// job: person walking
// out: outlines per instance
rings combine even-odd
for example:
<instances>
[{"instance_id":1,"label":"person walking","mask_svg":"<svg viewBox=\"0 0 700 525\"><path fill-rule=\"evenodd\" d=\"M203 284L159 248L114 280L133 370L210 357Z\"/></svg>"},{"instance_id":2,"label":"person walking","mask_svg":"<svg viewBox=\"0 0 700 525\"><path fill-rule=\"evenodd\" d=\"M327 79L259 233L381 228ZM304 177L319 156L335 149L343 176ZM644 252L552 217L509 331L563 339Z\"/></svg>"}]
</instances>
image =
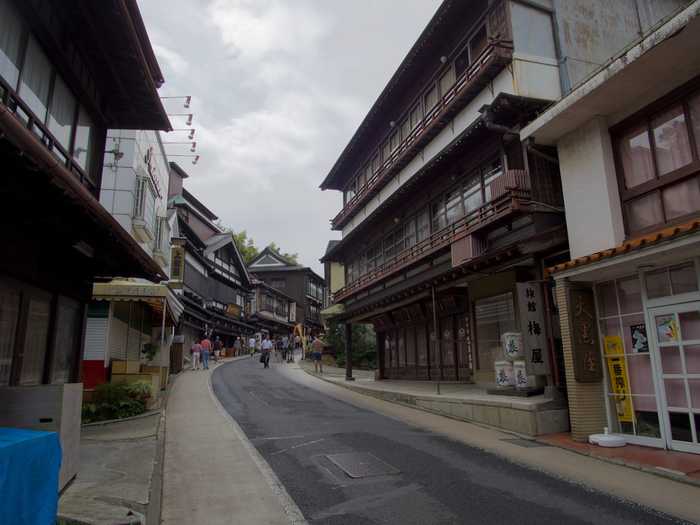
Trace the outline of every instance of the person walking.
<instances>
[{"instance_id":1,"label":"person walking","mask_svg":"<svg viewBox=\"0 0 700 525\"><path fill-rule=\"evenodd\" d=\"M255 353L256 339L253 335L251 335L248 341L248 349L251 357L253 357L254 353Z\"/></svg>"},{"instance_id":2,"label":"person walking","mask_svg":"<svg viewBox=\"0 0 700 525\"><path fill-rule=\"evenodd\" d=\"M324 345L320 337L316 337L311 344L311 356L314 363L314 369L315 373L323 374L322 365L322 354L324 347Z\"/></svg>"},{"instance_id":3,"label":"person walking","mask_svg":"<svg viewBox=\"0 0 700 525\"><path fill-rule=\"evenodd\" d=\"M211 354L212 348L212 343L207 336L200 342L201 348L201 357L203 369L208 370L209 368L209 359Z\"/></svg>"},{"instance_id":4,"label":"person walking","mask_svg":"<svg viewBox=\"0 0 700 525\"><path fill-rule=\"evenodd\" d=\"M217 336L213 344L214 354L214 361L218 363L218 362L222 356L223 343L221 341L219 336Z\"/></svg>"},{"instance_id":5,"label":"person walking","mask_svg":"<svg viewBox=\"0 0 700 525\"><path fill-rule=\"evenodd\" d=\"M190 349L191 357L192 369L193 371L198 369L200 365L200 359L202 348L198 340L195 340L193 344Z\"/></svg>"},{"instance_id":6,"label":"person walking","mask_svg":"<svg viewBox=\"0 0 700 525\"><path fill-rule=\"evenodd\" d=\"M242 351L242 342L240 336L237 336L236 339L233 344L234 354L235 357L239 357L241 355Z\"/></svg>"},{"instance_id":7,"label":"person walking","mask_svg":"<svg viewBox=\"0 0 700 525\"><path fill-rule=\"evenodd\" d=\"M270 357L273 347L273 345L268 336L266 336L261 345L261 362L263 362L265 368L269 368Z\"/></svg>"},{"instance_id":8,"label":"person walking","mask_svg":"<svg viewBox=\"0 0 700 525\"><path fill-rule=\"evenodd\" d=\"M289 343L289 339L287 335L285 334L282 338L281 345L282 343L283 359L285 362L289 363L292 361L290 355Z\"/></svg>"}]
</instances>

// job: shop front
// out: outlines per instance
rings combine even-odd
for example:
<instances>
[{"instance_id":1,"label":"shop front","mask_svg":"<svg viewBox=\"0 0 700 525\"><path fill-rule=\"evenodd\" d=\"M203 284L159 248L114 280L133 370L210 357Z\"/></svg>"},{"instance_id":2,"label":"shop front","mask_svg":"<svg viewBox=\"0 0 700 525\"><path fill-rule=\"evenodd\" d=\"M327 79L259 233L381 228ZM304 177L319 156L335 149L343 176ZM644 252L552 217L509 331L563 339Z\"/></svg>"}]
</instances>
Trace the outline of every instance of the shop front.
<instances>
[{"instance_id":1,"label":"shop front","mask_svg":"<svg viewBox=\"0 0 700 525\"><path fill-rule=\"evenodd\" d=\"M629 443L696 453L700 453L700 256L700 235L696 232L661 246L630 247L604 257L592 264L568 264L569 268L554 268L559 300L565 301L571 340L571 353L566 377L574 390L585 384L595 386L597 377L603 383L598 395L603 395L601 418L612 432L623 435ZM588 433L602 430L591 427L591 419L596 410L595 399L582 400L583 395L570 395L571 428L586 428ZM587 291L595 297L594 312L582 299ZM597 337L600 345L585 346L585 340ZM595 389L589 389L588 396L594 397ZM588 317L596 323L586 323Z\"/></svg>"}]
</instances>

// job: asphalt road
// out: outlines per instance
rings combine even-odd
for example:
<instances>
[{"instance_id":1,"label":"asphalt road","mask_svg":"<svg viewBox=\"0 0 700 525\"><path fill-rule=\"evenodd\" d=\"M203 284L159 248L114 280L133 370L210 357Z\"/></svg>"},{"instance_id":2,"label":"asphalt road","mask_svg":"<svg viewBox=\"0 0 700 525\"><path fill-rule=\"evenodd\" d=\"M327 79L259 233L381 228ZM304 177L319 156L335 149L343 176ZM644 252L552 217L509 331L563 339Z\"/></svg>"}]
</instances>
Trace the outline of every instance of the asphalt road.
<instances>
[{"instance_id":1,"label":"asphalt road","mask_svg":"<svg viewBox=\"0 0 700 525\"><path fill-rule=\"evenodd\" d=\"M269 464L310 523L329 525L401 524L558 524L660 524L681 522L654 512L514 464L504 459L340 400L320 391L316 379L280 363L264 370L257 359L241 360L218 367L212 377L215 394Z\"/></svg>"}]
</instances>

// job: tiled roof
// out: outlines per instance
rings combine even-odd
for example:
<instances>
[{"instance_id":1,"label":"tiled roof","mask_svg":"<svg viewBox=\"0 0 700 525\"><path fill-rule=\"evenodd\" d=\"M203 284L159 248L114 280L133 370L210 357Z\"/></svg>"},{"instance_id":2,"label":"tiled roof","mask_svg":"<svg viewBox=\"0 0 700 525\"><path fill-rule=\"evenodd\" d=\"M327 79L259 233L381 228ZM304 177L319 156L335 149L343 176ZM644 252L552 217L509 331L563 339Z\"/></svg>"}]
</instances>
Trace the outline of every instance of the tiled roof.
<instances>
[{"instance_id":1,"label":"tiled roof","mask_svg":"<svg viewBox=\"0 0 700 525\"><path fill-rule=\"evenodd\" d=\"M547 269L547 273L551 275L563 271L579 267L605 259L625 254L666 241L671 240L696 231L700 231L700 216L689 221L679 225L668 227L658 231L628 240L618 246L589 255L577 258L567 262L553 266Z\"/></svg>"}]
</instances>

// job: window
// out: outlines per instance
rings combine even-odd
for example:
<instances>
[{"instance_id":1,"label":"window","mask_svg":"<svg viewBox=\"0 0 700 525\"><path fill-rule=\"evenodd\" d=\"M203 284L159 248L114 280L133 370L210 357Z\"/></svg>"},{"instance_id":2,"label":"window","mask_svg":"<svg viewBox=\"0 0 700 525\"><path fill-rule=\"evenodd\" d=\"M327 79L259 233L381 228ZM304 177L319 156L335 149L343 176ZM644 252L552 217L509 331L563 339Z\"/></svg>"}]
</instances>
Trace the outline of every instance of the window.
<instances>
[{"instance_id":1,"label":"window","mask_svg":"<svg viewBox=\"0 0 700 525\"><path fill-rule=\"evenodd\" d=\"M20 315L20 303L21 299L20 290L4 280L0 277L0 386L5 386L9 384L12 367L13 357L16 341L18 323Z\"/></svg>"},{"instance_id":2,"label":"window","mask_svg":"<svg viewBox=\"0 0 700 525\"><path fill-rule=\"evenodd\" d=\"M381 149L382 155L382 162L383 164L387 162L389 160L391 152L390 151L390 146L389 141L387 141L382 145Z\"/></svg>"},{"instance_id":3,"label":"window","mask_svg":"<svg viewBox=\"0 0 700 525\"><path fill-rule=\"evenodd\" d=\"M89 172L92 149L92 144L94 139L93 134L93 130L94 126L91 118L84 108L81 106L79 113L76 129L73 150L73 158L80 167L87 172Z\"/></svg>"},{"instance_id":4,"label":"window","mask_svg":"<svg viewBox=\"0 0 700 525\"><path fill-rule=\"evenodd\" d=\"M286 280L284 279L271 279L270 284L270 286L276 289L280 289L281 290L286 288Z\"/></svg>"},{"instance_id":5,"label":"window","mask_svg":"<svg viewBox=\"0 0 700 525\"><path fill-rule=\"evenodd\" d=\"M467 215L481 207L483 203L483 199L480 174L476 176L472 176L465 185L463 189L463 200L465 212Z\"/></svg>"},{"instance_id":6,"label":"window","mask_svg":"<svg viewBox=\"0 0 700 525\"><path fill-rule=\"evenodd\" d=\"M42 123L45 121L47 111L52 72L51 64L48 58L44 53L34 37L30 37L25 58L19 94L30 109Z\"/></svg>"},{"instance_id":7,"label":"window","mask_svg":"<svg viewBox=\"0 0 700 525\"><path fill-rule=\"evenodd\" d=\"M392 153L398 148L400 141L399 132L397 131L395 132L394 132L390 139L390 149Z\"/></svg>"},{"instance_id":8,"label":"window","mask_svg":"<svg viewBox=\"0 0 700 525\"><path fill-rule=\"evenodd\" d=\"M401 139L402 141L407 139L410 134L411 130L411 125L410 118L407 117L401 124L400 128L401 134Z\"/></svg>"},{"instance_id":9,"label":"window","mask_svg":"<svg viewBox=\"0 0 700 525\"><path fill-rule=\"evenodd\" d=\"M478 59L482 53L486 48L488 44L486 29L485 24L482 27L478 29L474 36L470 39L469 43L470 63L474 63Z\"/></svg>"},{"instance_id":10,"label":"window","mask_svg":"<svg viewBox=\"0 0 700 525\"><path fill-rule=\"evenodd\" d=\"M379 171L380 165L380 161L379 154L376 154L372 160L371 165L371 169L373 174L375 174Z\"/></svg>"},{"instance_id":11,"label":"window","mask_svg":"<svg viewBox=\"0 0 700 525\"><path fill-rule=\"evenodd\" d=\"M449 69L441 76L439 83L440 87L440 96L445 98L445 96L455 83L455 71L450 63Z\"/></svg>"},{"instance_id":12,"label":"window","mask_svg":"<svg viewBox=\"0 0 700 525\"><path fill-rule=\"evenodd\" d=\"M416 219L417 237L417 242L420 242L426 239L430 236L430 222L429 213L427 209L425 209L417 215Z\"/></svg>"},{"instance_id":13,"label":"window","mask_svg":"<svg viewBox=\"0 0 700 525\"><path fill-rule=\"evenodd\" d=\"M11 88L16 89L19 76L19 67L20 61L23 29L23 25L19 17L8 0L0 0L0 76L9 84Z\"/></svg>"},{"instance_id":14,"label":"window","mask_svg":"<svg viewBox=\"0 0 700 525\"><path fill-rule=\"evenodd\" d=\"M411 110L410 117L410 129L413 130L417 128L420 123L422 119L422 115L421 108L420 104L418 104Z\"/></svg>"},{"instance_id":15,"label":"window","mask_svg":"<svg viewBox=\"0 0 700 525\"><path fill-rule=\"evenodd\" d=\"M51 314L51 296L47 293L36 291L29 299L29 309L27 317L27 322L19 383L21 385L37 385L42 383L49 337L49 326Z\"/></svg>"},{"instance_id":16,"label":"window","mask_svg":"<svg viewBox=\"0 0 700 525\"><path fill-rule=\"evenodd\" d=\"M76 115L76 100L72 93L60 77L55 78L48 124L48 128L65 150L69 151L72 133Z\"/></svg>"},{"instance_id":17,"label":"window","mask_svg":"<svg viewBox=\"0 0 700 525\"><path fill-rule=\"evenodd\" d=\"M432 204L432 231L436 232L441 230L447 225L445 211L445 204L444 197L440 197L437 201Z\"/></svg>"},{"instance_id":18,"label":"window","mask_svg":"<svg viewBox=\"0 0 700 525\"><path fill-rule=\"evenodd\" d=\"M75 300L64 297L59 297L56 315L56 331L51 376L51 382L56 384L70 383L79 353L82 328L83 306Z\"/></svg>"},{"instance_id":19,"label":"window","mask_svg":"<svg viewBox=\"0 0 700 525\"><path fill-rule=\"evenodd\" d=\"M502 338L504 333L518 330L513 299L513 295L511 292L477 300L474 304L474 310L479 370L493 370L495 361L499 360L503 357Z\"/></svg>"},{"instance_id":20,"label":"window","mask_svg":"<svg viewBox=\"0 0 700 525\"><path fill-rule=\"evenodd\" d=\"M628 235L638 234L675 220L681 220L700 210L700 134L700 93L696 92L680 100L676 99L673 103L656 113L638 118L614 132L613 136L618 166L620 191Z\"/></svg>"},{"instance_id":21,"label":"window","mask_svg":"<svg viewBox=\"0 0 700 525\"><path fill-rule=\"evenodd\" d=\"M446 202L446 223L451 224L460 218L464 215L462 197L461 191L458 187L457 189L447 193L445 198Z\"/></svg>"},{"instance_id":22,"label":"window","mask_svg":"<svg viewBox=\"0 0 700 525\"><path fill-rule=\"evenodd\" d=\"M134 219L140 220L144 222L151 232L155 232L155 194L150 179L146 177L138 177L136 181L136 191L134 205Z\"/></svg>"},{"instance_id":23,"label":"window","mask_svg":"<svg viewBox=\"0 0 700 525\"><path fill-rule=\"evenodd\" d=\"M433 85L426 94L424 98L425 102L425 106L426 114L430 112L437 104L438 100L438 90L437 85Z\"/></svg>"}]
</instances>

